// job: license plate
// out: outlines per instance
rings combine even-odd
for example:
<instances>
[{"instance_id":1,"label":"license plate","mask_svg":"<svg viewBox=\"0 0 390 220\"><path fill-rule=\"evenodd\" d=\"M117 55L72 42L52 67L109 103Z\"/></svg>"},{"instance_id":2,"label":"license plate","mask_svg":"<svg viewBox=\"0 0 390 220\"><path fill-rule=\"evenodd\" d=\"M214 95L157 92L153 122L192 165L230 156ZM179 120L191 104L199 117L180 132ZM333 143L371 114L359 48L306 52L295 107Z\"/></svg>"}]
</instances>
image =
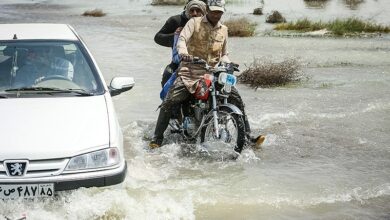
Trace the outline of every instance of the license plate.
<instances>
[{"instance_id":1,"label":"license plate","mask_svg":"<svg viewBox=\"0 0 390 220\"><path fill-rule=\"evenodd\" d=\"M6 199L25 198L37 198L52 197L54 194L54 184L52 183L46 183L42 184L20 184L4 185L0 185L0 199Z\"/></svg>"}]
</instances>

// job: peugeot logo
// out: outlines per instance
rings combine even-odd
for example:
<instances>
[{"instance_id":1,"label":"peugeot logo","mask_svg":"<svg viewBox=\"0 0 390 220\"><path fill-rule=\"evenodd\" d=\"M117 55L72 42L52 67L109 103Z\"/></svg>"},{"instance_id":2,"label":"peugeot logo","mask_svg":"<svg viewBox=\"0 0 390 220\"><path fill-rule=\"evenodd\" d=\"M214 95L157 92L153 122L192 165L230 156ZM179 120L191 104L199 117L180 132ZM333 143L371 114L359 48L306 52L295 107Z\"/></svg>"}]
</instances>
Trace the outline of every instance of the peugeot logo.
<instances>
[{"instance_id":1,"label":"peugeot logo","mask_svg":"<svg viewBox=\"0 0 390 220\"><path fill-rule=\"evenodd\" d=\"M7 160L9 161L4 161L4 163L6 167L6 172L8 176L16 176L14 177L20 176L24 176L27 170L28 161L26 160Z\"/></svg>"}]
</instances>

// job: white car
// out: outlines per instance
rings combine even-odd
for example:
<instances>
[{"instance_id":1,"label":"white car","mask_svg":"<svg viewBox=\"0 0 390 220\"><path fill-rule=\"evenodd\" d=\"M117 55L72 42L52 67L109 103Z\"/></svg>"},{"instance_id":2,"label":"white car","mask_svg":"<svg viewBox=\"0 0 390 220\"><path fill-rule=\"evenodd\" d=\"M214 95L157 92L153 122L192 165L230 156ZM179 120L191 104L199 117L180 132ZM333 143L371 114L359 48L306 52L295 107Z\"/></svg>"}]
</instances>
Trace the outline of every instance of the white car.
<instances>
[{"instance_id":1,"label":"white car","mask_svg":"<svg viewBox=\"0 0 390 220\"><path fill-rule=\"evenodd\" d=\"M80 187L105 186L121 183L125 179L127 167L123 151L123 136L114 109L111 97L131 89L135 85L133 77L117 77L112 80L109 88L105 83L102 74L90 52L71 26L63 24L0 24L0 199L26 197L43 197L52 196L57 191L75 189Z\"/></svg>"}]
</instances>

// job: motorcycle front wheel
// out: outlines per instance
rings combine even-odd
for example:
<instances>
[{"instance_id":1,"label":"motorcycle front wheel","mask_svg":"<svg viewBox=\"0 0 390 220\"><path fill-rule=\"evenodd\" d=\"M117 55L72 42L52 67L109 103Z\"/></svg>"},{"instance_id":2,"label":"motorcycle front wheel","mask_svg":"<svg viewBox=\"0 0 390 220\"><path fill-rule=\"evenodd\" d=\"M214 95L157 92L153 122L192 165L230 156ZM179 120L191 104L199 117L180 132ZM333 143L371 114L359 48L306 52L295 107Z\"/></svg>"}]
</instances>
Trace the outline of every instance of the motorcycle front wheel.
<instances>
[{"instance_id":1,"label":"motorcycle front wheel","mask_svg":"<svg viewBox=\"0 0 390 220\"><path fill-rule=\"evenodd\" d=\"M219 137L216 137L215 132L215 127L213 122L214 118L212 117L206 121L205 125L201 131L201 142L214 141L222 141L232 145L237 153L241 153L245 143L245 126L244 121L242 116L235 113L229 108L225 107L219 109L217 113L218 117L218 125Z\"/></svg>"}]
</instances>

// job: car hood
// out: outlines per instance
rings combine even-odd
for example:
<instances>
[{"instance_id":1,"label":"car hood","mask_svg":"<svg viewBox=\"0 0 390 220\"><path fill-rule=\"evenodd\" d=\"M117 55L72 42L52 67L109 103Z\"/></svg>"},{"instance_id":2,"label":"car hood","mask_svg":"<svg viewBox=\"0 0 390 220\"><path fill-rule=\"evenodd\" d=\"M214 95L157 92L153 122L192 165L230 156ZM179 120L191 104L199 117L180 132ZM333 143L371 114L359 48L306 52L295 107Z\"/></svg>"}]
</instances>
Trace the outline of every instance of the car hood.
<instances>
[{"instance_id":1,"label":"car hood","mask_svg":"<svg viewBox=\"0 0 390 220\"><path fill-rule=\"evenodd\" d=\"M0 161L8 159L27 159L32 160L69 157L86 152L108 146L109 142L109 123L105 98L102 96L80 97L31 98L0 99Z\"/></svg>"}]
</instances>

